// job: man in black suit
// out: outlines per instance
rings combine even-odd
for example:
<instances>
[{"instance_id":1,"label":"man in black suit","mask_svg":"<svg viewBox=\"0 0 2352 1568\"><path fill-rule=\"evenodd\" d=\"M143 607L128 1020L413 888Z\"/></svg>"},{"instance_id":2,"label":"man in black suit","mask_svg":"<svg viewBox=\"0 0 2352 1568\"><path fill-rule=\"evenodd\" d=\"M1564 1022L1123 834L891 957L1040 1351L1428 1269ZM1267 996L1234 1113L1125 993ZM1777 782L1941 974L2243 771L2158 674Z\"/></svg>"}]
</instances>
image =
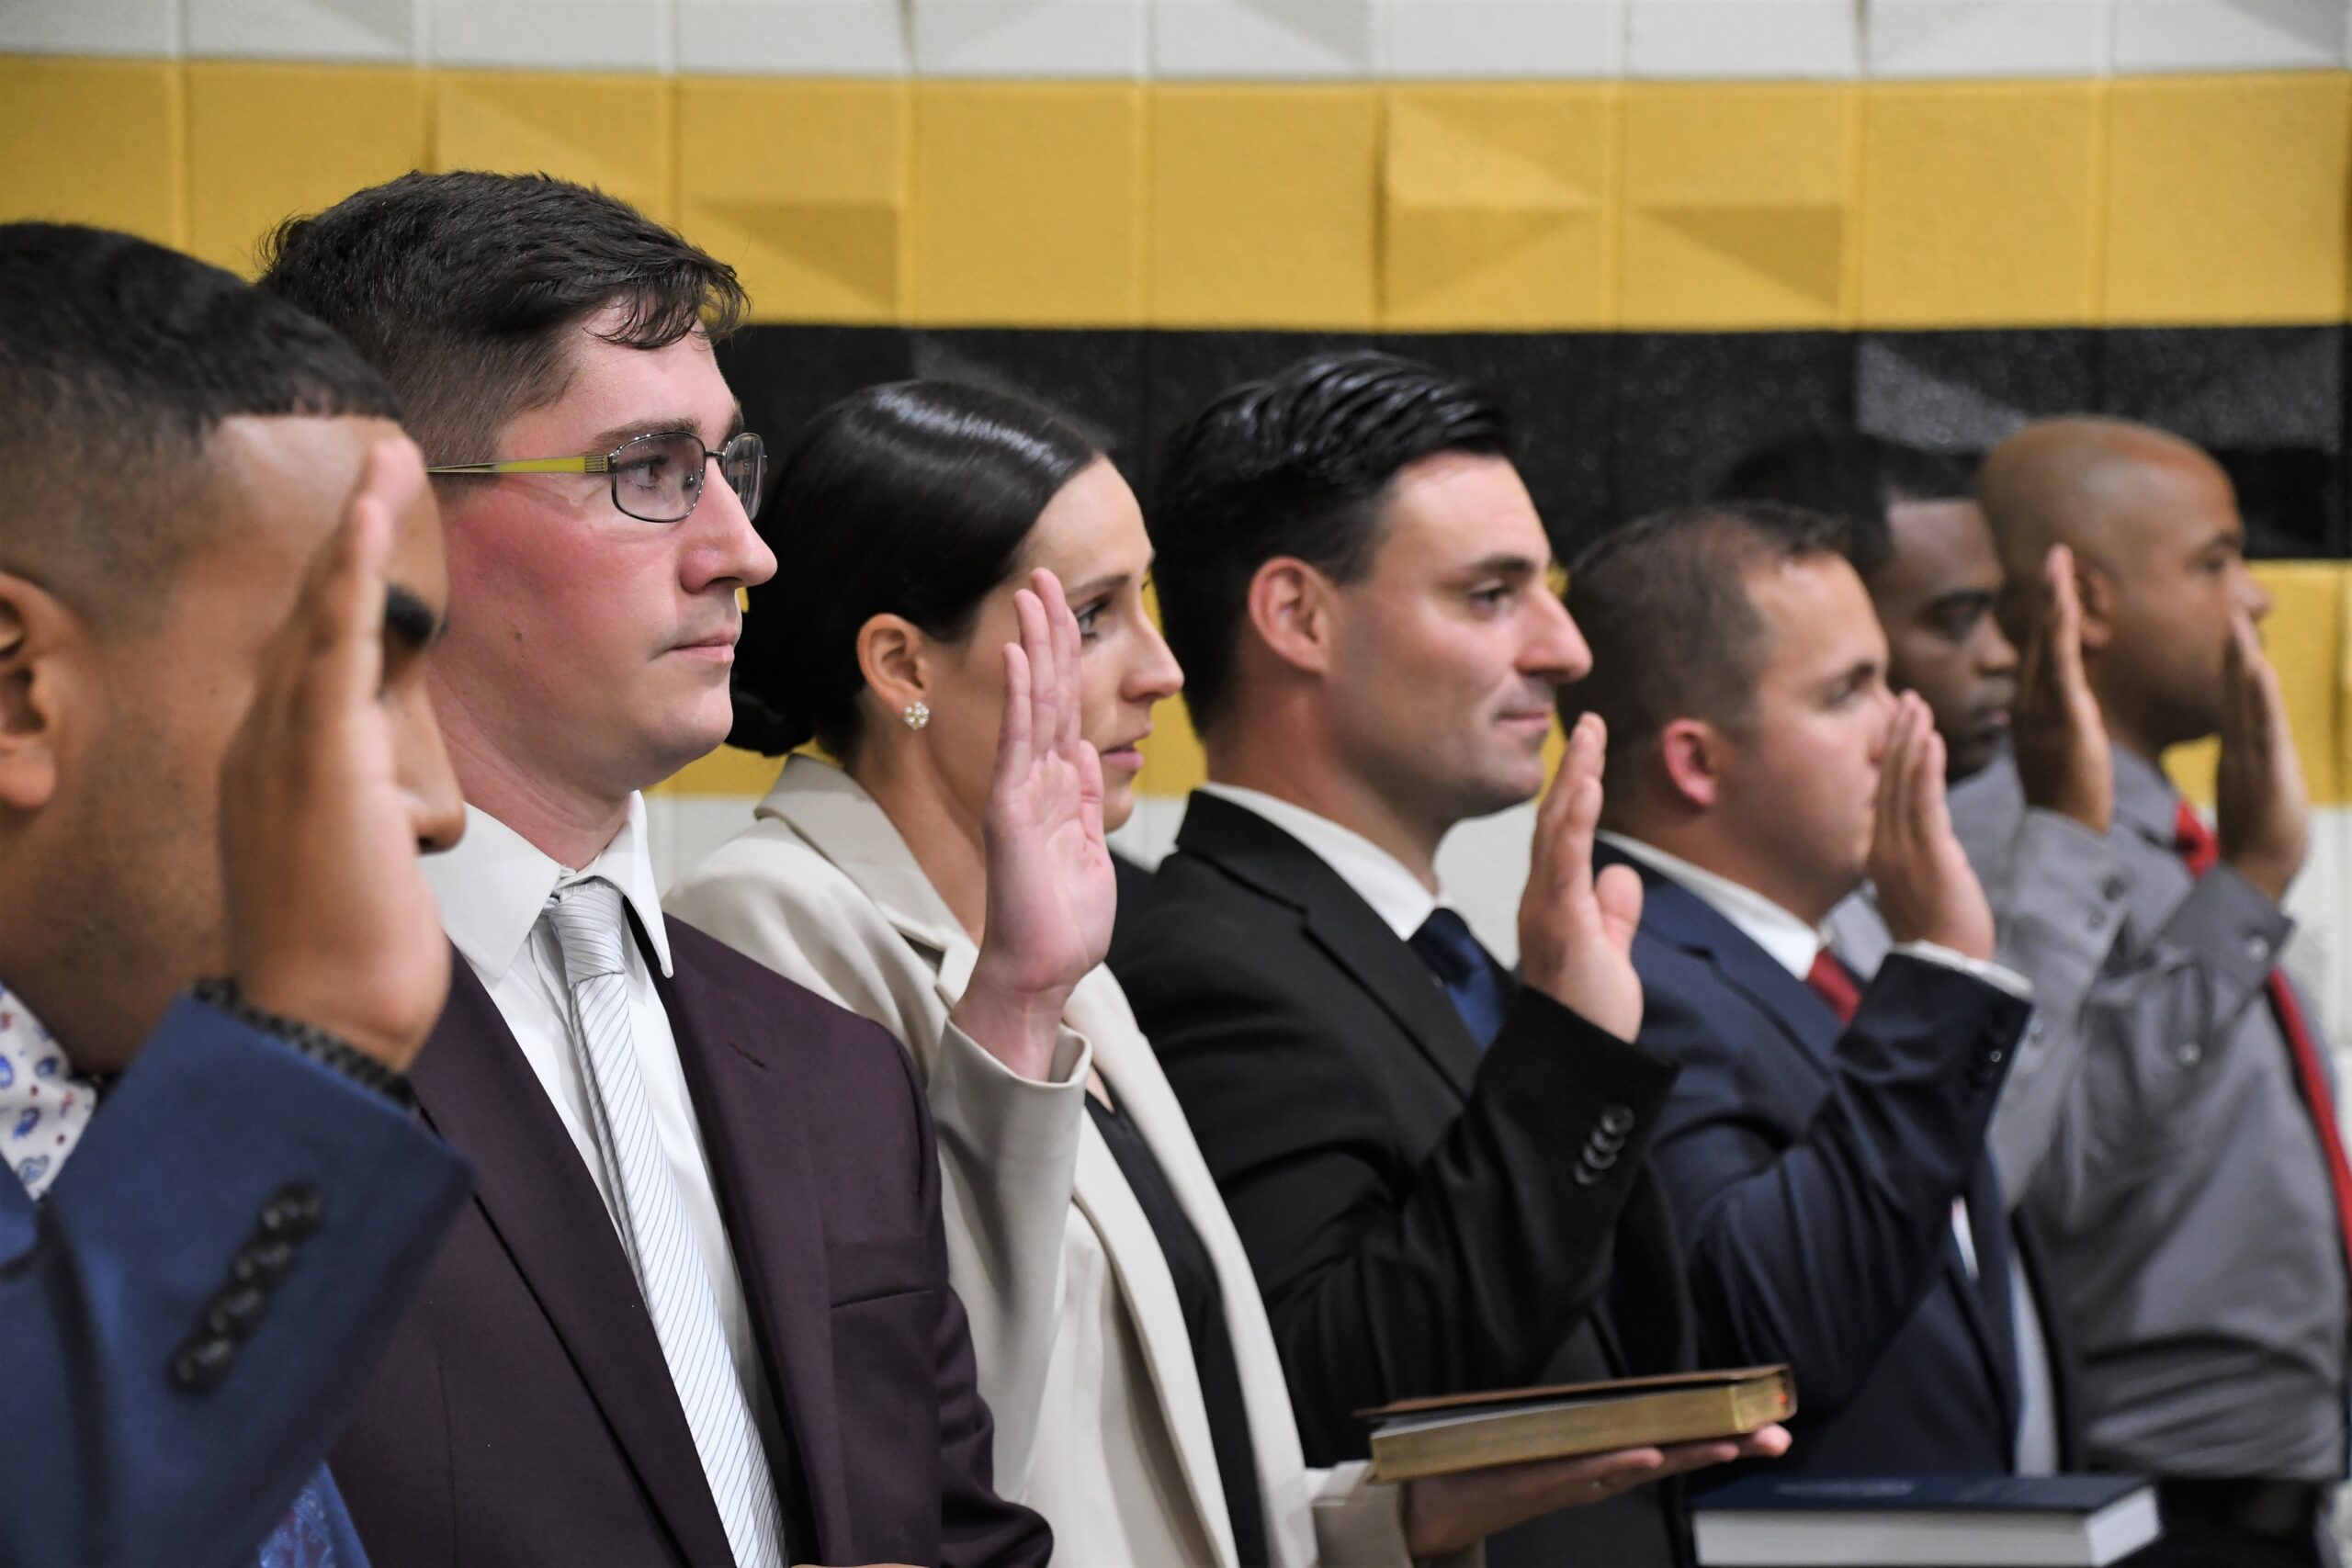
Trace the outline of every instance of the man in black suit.
<instances>
[{"instance_id":1,"label":"man in black suit","mask_svg":"<svg viewBox=\"0 0 2352 1568\"><path fill-rule=\"evenodd\" d=\"M1523 802L1542 788L1554 684L1583 673L1586 649L1547 583L1547 536L1513 465L1502 413L1478 391L1406 361L1360 353L1317 358L1223 396L1177 431L1167 446L1150 519L1166 635L1187 669L1186 701L1207 751L1209 776L1112 962L1182 1102L1250 1253L1272 1317L1310 1463L1334 1463L1365 1452L1361 1408L1396 1398L1679 1369L1690 1363L1679 1247L1644 1154L1676 1075L1669 1063L1630 1043L1644 1004L1627 953L1640 897L1631 873L1590 875L1603 733L1583 727L1541 812L1521 926L1525 985L1500 970L1439 895L1433 858L1453 824ZM1635 1455L1608 1495L1489 1540L1489 1563L1668 1564L1688 1557L1676 1488L1648 1482L1736 1453L1724 1443ZM1777 1430L1749 1450L1778 1451Z\"/></svg>"},{"instance_id":2,"label":"man in black suit","mask_svg":"<svg viewBox=\"0 0 2352 1568\"><path fill-rule=\"evenodd\" d=\"M1591 640L1591 672L1561 693L1562 715L1605 719L1611 734L1600 859L1639 872L1647 888L1633 957L1649 998L1638 1039L1683 1066L1652 1148L1686 1246L1702 1359L1790 1362L1804 1399L1791 1465L1839 1473L2010 1471L2027 1435L2044 1469L2054 1448L2047 1393L2021 1435L2019 1326L2034 1343L1985 1132L2030 1009L2024 981L1992 964L1994 919L1948 821L1944 749L1923 699L1889 691L1886 638L1833 518L1770 503L1719 502L1639 521L1599 541L1570 565L1567 606ZM1866 987L1827 949L1823 922L1870 874L1894 947Z\"/></svg>"}]
</instances>

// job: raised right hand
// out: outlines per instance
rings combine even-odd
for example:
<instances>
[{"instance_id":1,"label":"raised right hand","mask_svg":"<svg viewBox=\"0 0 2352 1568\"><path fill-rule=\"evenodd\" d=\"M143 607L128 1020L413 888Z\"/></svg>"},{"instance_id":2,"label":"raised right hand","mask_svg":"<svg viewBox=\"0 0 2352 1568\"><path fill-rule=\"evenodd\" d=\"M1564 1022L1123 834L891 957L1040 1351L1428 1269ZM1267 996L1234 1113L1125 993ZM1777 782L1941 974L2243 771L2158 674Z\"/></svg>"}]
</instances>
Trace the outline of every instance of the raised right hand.
<instances>
[{"instance_id":1,"label":"raised right hand","mask_svg":"<svg viewBox=\"0 0 2352 1568\"><path fill-rule=\"evenodd\" d=\"M2310 811L2306 787L2276 670L2266 655L2251 620L2241 611L2233 615L2231 639L2225 652L2216 818L2222 861L2275 902L2282 898L2308 852Z\"/></svg>"},{"instance_id":2,"label":"raised right hand","mask_svg":"<svg viewBox=\"0 0 2352 1568\"><path fill-rule=\"evenodd\" d=\"M2045 566L2046 590L2043 614L2023 653L2012 730L2015 760L2027 803L2067 817L2095 834L2105 836L2112 823L2112 758L2101 711L2089 685L2082 653L2080 597L2070 548L2053 545Z\"/></svg>"},{"instance_id":3,"label":"raised right hand","mask_svg":"<svg viewBox=\"0 0 2352 1568\"><path fill-rule=\"evenodd\" d=\"M420 828L414 804L400 775L392 720L381 700L386 572L399 514L423 502L424 478L417 448L401 439L372 447L343 522L310 563L292 613L264 649L253 705L223 759L220 829L233 979L252 1005L329 1031L398 1071L404 1071L439 1017L449 986L449 947L419 863Z\"/></svg>"},{"instance_id":4,"label":"raised right hand","mask_svg":"<svg viewBox=\"0 0 2352 1568\"><path fill-rule=\"evenodd\" d=\"M1012 1071L1036 1081L1047 1077L1065 1006L1073 988L1107 953L1116 903L1115 875L1103 833L1102 766L1094 746L1081 739L1080 634L1055 575L1041 569L1015 597L1021 640L1005 648L1005 699L997 760L983 824L987 882L986 926L971 979L951 1017L956 1023Z\"/></svg>"},{"instance_id":5,"label":"raised right hand","mask_svg":"<svg viewBox=\"0 0 2352 1568\"><path fill-rule=\"evenodd\" d=\"M1995 923L1984 894L1952 829L1944 792L1945 750L1925 702L1915 693L1904 693L1899 699L1882 759L1879 799L1868 865L1881 911L1894 943L1925 940L1979 961L1991 961L1995 946Z\"/></svg>"},{"instance_id":6,"label":"raised right hand","mask_svg":"<svg viewBox=\"0 0 2352 1568\"><path fill-rule=\"evenodd\" d=\"M1641 1028L1643 990L1630 955L1640 918L1644 891L1637 873L1623 864L1594 874L1591 862L1602 800L1601 775L1606 746L1605 724L1590 712L1578 718L1557 773L1538 811L1529 875L1519 915L1523 981L1560 1004L1623 1040L1632 1041Z\"/></svg>"}]
</instances>

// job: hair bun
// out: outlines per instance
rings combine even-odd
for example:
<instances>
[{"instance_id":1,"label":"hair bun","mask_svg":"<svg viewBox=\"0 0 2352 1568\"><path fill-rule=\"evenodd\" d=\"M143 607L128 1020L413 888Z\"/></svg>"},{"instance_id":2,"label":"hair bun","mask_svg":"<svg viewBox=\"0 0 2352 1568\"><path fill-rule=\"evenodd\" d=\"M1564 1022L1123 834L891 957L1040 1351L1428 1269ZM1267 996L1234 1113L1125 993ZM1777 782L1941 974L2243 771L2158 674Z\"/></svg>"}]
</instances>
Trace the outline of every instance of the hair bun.
<instances>
[{"instance_id":1,"label":"hair bun","mask_svg":"<svg viewBox=\"0 0 2352 1568\"><path fill-rule=\"evenodd\" d=\"M770 757L787 755L814 739L815 727L811 719L752 693L739 682L732 688L733 719L727 744Z\"/></svg>"}]
</instances>

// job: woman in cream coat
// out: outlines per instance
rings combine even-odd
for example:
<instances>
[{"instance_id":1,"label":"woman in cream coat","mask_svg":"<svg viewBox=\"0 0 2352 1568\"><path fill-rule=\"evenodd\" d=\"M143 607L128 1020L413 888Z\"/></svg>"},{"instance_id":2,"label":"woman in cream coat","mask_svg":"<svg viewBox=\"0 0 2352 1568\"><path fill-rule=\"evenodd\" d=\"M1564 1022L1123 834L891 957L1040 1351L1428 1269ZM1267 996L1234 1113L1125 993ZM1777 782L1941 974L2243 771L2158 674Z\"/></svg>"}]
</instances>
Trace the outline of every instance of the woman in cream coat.
<instances>
[{"instance_id":1,"label":"woman in cream coat","mask_svg":"<svg viewBox=\"0 0 2352 1568\"><path fill-rule=\"evenodd\" d=\"M1655 1449L1393 1488L1367 1483L1363 1466L1306 1470L1272 1337L1249 1263L1176 1101L1102 957L1116 893L1102 830L1126 818L1152 705L1177 691L1182 676L1143 607L1150 547L1132 493L1098 450L1043 410L975 389L911 382L870 389L820 413L781 460L765 525L780 560L775 581L752 592L736 674L737 743L776 754L815 740L844 764L793 755L751 826L672 890L675 913L893 1031L924 1072L942 1148L953 1280L970 1315L981 1387L996 1417L996 1484L1048 1517L1059 1562L1088 1568L1123 1564L1394 1563L1460 1551L1491 1529L1655 1477Z\"/></svg>"}]
</instances>

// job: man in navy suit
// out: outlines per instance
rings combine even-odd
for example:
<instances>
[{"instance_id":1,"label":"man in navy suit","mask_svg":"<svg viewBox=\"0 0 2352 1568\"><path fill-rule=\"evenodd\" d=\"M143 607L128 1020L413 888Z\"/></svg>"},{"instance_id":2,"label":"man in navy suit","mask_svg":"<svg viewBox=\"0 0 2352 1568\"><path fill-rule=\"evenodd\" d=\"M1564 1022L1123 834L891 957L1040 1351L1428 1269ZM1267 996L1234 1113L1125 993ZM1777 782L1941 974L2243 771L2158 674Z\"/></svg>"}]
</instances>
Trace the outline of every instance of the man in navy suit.
<instances>
[{"instance_id":1,"label":"man in navy suit","mask_svg":"<svg viewBox=\"0 0 2352 1568\"><path fill-rule=\"evenodd\" d=\"M1984 1133L2030 1008L2021 980L1992 965L1993 921L1943 809L1943 750L1921 700L1888 693L1884 636L1831 519L1767 503L1724 503L1654 517L1603 538L1571 566L1568 606L1593 649L1592 673L1562 690L1563 714L1599 713L1611 730L1603 824L1608 857L1639 869L1647 890L1633 956L1646 994L1640 1042L1683 1064L1652 1150L1683 1234L1703 1363L1790 1362L1803 1402L1790 1462L1819 1472L2007 1472L2016 1461L2021 1416L2011 1247ZM1870 873L1897 945L1866 989L1826 951L1823 920Z\"/></svg>"},{"instance_id":2,"label":"man in navy suit","mask_svg":"<svg viewBox=\"0 0 2352 1568\"><path fill-rule=\"evenodd\" d=\"M12 487L0 518L0 1419L11 1466L0 1553L7 1564L365 1564L322 1460L465 1199L466 1168L414 1121L402 1076L441 1010L450 970L416 852L455 841L462 809L423 684L446 593L439 523L388 386L327 330L221 271L125 235L51 224L0 225L0 467Z\"/></svg>"}]
</instances>

